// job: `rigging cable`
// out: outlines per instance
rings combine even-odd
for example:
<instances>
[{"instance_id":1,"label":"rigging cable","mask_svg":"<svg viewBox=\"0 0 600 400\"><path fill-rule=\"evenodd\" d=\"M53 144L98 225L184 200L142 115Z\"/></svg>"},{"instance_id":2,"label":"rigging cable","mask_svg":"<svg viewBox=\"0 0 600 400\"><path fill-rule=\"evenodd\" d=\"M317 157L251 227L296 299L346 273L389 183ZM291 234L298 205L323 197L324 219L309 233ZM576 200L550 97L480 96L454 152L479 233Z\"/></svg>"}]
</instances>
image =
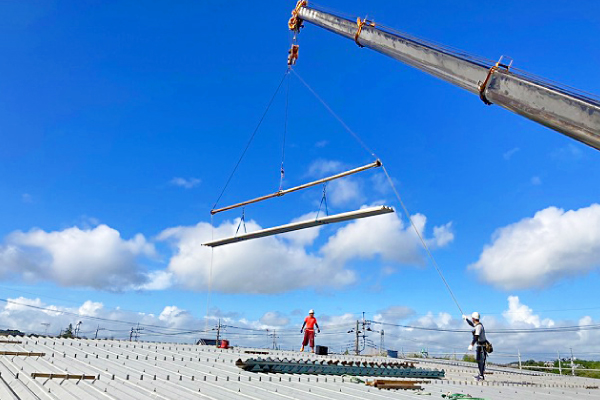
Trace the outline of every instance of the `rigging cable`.
<instances>
[{"instance_id":1,"label":"rigging cable","mask_svg":"<svg viewBox=\"0 0 600 400\"><path fill-rule=\"evenodd\" d=\"M213 206L213 210L217 205L231 181L241 162L254 138L266 116L283 83L289 72L287 68L273 95L268 103L266 108L258 123L250 137L250 138L240 157L227 180L225 185L219 195Z\"/></svg>"},{"instance_id":2,"label":"rigging cable","mask_svg":"<svg viewBox=\"0 0 600 400\"><path fill-rule=\"evenodd\" d=\"M281 87L286 78L289 74L289 67L285 72L275 91L267 105L267 106L258 123L250 137L242 153L227 180L223 188L213 206L212 209L215 209L217 205L231 181L233 177L251 144L267 114ZM209 274L206 311L206 330L208 328L210 300L212 289L212 275L213 269L214 247L211 251ZM214 240L214 216L211 212L211 240ZM283 159L282 157L281 178L281 183L283 180ZM287 102L286 104L286 130L287 128Z\"/></svg>"},{"instance_id":3,"label":"rigging cable","mask_svg":"<svg viewBox=\"0 0 600 400\"><path fill-rule=\"evenodd\" d=\"M440 277L444 283L447 289L460 312L462 316L464 313L457 300L454 294L446 280L434 257L424 239L422 235L419 231L412 218L410 215L408 210L401 198L385 166L386 165L382 165L383 170L391 187L400 203L403 210L405 214L409 220L421 243L423 247L426 251L432 263Z\"/></svg>"},{"instance_id":4,"label":"rigging cable","mask_svg":"<svg viewBox=\"0 0 600 400\"><path fill-rule=\"evenodd\" d=\"M393 182L386 169L384 164L382 164L383 170L406 216L417 235L422 245L440 277L444 283L452 298L459 310L461 314L464 314L460 306L449 285L443 275L433 255L413 220L399 194ZM363 148L375 158L379 159L375 154L361 139L355 132L351 130L348 126L329 106L299 75L294 69L291 69L298 78L304 85L321 103L341 124L357 141Z\"/></svg>"},{"instance_id":5,"label":"rigging cable","mask_svg":"<svg viewBox=\"0 0 600 400\"><path fill-rule=\"evenodd\" d=\"M279 191L283 190L283 182L285 174L284 164L285 158L285 149L287 132L288 114L290 83L291 79L287 79L286 95L285 102L284 123L284 127L282 145L282 156L280 172L280 180ZM288 76L289 74L289 68L285 75Z\"/></svg>"}]
</instances>

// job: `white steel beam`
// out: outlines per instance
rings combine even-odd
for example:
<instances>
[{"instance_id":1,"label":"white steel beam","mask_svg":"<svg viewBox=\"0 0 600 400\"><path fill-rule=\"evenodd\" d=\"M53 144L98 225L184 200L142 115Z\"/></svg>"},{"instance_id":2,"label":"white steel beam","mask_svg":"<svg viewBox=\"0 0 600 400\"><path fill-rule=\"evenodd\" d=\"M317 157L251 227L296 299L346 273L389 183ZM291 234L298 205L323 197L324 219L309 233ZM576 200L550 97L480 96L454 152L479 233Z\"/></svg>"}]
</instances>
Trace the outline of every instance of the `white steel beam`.
<instances>
[{"instance_id":1,"label":"white steel beam","mask_svg":"<svg viewBox=\"0 0 600 400\"><path fill-rule=\"evenodd\" d=\"M211 210L211 214L213 215L217 213L244 206L250 204L276 197L280 197L284 195L323 183L344 177L373 168L381 167L382 165L381 160L376 160L375 162L350 170L328 177L297 186L292 188L281 190L280 191L256 198L225 207Z\"/></svg>"},{"instance_id":2,"label":"white steel beam","mask_svg":"<svg viewBox=\"0 0 600 400\"><path fill-rule=\"evenodd\" d=\"M241 235L222 239L210 242L204 243L203 246L215 247L227 244L279 234L298 230L317 226L327 224L340 222L391 213L395 211L393 208L386 206L377 206L325 217L318 219L292 223L248 233Z\"/></svg>"}]
</instances>

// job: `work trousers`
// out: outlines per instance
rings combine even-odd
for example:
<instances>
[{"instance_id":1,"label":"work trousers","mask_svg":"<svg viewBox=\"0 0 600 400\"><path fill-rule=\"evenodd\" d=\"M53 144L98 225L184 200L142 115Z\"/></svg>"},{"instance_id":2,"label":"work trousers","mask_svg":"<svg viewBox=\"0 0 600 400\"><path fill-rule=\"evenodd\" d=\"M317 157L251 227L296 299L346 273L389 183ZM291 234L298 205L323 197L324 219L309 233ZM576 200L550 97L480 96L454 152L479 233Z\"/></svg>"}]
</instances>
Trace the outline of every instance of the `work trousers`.
<instances>
[{"instance_id":1,"label":"work trousers","mask_svg":"<svg viewBox=\"0 0 600 400\"><path fill-rule=\"evenodd\" d=\"M310 344L310 348L314 348L314 329L305 329L304 334L304 336L302 346L307 346L305 345Z\"/></svg>"},{"instance_id":2,"label":"work trousers","mask_svg":"<svg viewBox=\"0 0 600 400\"><path fill-rule=\"evenodd\" d=\"M483 345L477 345L476 350L476 360L478 364L479 373L481 377L484 377L485 364L487 356L487 354Z\"/></svg>"}]
</instances>

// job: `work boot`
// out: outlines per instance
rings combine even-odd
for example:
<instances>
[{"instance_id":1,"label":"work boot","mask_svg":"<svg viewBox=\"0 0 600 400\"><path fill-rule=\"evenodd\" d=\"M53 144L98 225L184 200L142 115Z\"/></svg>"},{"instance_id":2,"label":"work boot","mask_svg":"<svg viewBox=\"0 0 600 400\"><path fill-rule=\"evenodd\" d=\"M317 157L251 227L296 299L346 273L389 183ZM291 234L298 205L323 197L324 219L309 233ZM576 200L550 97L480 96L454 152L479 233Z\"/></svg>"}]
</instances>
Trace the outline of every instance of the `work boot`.
<instances>
[{"instance_id":1,"label":"work boot","mask_svg":"<svg viewBox=\"0 0 600 400\"><path fill-rule=\"evenodd\" d=\"M303 352L304 350L304 346L302 346L300 350L300 352Z\"/></svg>"}]
</instances>

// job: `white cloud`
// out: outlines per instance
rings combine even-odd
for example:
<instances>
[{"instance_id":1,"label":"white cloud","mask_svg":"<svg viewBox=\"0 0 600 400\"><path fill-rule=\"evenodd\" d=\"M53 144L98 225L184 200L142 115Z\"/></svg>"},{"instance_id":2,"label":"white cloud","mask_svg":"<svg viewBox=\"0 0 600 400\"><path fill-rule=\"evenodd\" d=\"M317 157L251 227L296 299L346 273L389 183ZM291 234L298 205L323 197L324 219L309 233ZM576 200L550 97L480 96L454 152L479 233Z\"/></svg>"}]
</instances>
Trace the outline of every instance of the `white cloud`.
<instances>
[{"instance_id":1,"label":"white cloud","mask_svg":"<svg viewBox=\"0 0 600 400\"><path fill-rule=\"evenodd\" d=\"M531 178L531 184L535 186L538 186L542 184L542 181L540 177L536 176L535 176Z\"/></svg>"},{"instance_id":2,"label":"white cloud","mask_svg":"<svg viewBox=\"0 0 600 400\"><path fill-rule=\"evenodd\" d=\"M181 309L176 306L166 306L163 310L158 317L158 320L164 323L169 327L174 328L182 328L191 327L200 323L200 320L194 323L194 319L192 315L186 310Z\"/></svg>"},{"instance_id":3,"label":"white cloud","mask_svg":"<svg viewBox=\"0 0 600 400\"><path fill-rule=\"evenodd\" d=\"M213 290L231 293L278 293L300 288L325 285L335 287L345 286L354 282L356 278L354 272L346 269L340 264L327 263L321 258L309 253L302 247L290 246L286 240L278 237L268 237L215 248L204 247L202 243L210 241L214 233L214 238L234 236L239 220L224 222L213 231L208 223L200 223L195 226L170 228L159 234L159 240L168 240L175 246L176 254L170 259L169 270L185 288L199 290L207 290L211 281ZM247 221L246 225L249 232L262 228L253 221Z\"/></svg>"},{"instance_id":4,"label":"white cloud","mask_svg":"<svg viewBox=\"0 0 600 400\"><path fill-rule=\"evenodd\" d=\"M23 193L22 196L22 201L25 203L29 203L29 204L33 203L33 198L30 194L26 193Z\"/></svg>"},{"instance_id":5,"label":"white cloud","mask_svg":"<svg viewBox=\"0 0 600 400\"><path fill-rule=\"evenodd\" d=\"M93 316L97 316L103 307L103 304L98 302L93 302L89 300L88 300L78 309L78 313L81 315Z\"/></svg>"},{"instance_id":6,"label":"white cloud","mask_svg":"<svg viewBox=\"0 0 600 400\"><path fill-rule=\"evenodd\" d=\"M433 228L433 236L434 236L433 240L430 240L428 244L433 245L432 247L443 247L445 246L454 240L454 234L452 231L452 221L442 226L437 226Z\"/></svg>"},{"instance_id":7,"label":"white cloud","mask_svg":"<svg viewBox=\"0 0 600 400\"><path fill-rule=\"evenodd\" d=\"M421 252L421 247L417 237L412 227L404 225L396 213L369 218L359 219L341 228L331 237L321 250L325 257L333 262L342 264L354 258L368 259L378 256L387 261L392 261L404 264L423 264L424 262ZM426 219L423 215L418 214L412 217L416 226L422 233L424 228Z\"/></svg>"},{"instance_id":8,"label":"white cloud","mask_svg":"<svg viewBox=\"0 0 600 400\"><path fill-rule=\"evenodd\" d=\"M7 245L0 249L0 275L20 277L28 282L52 281L64 286L80 286L111 290L120 290L132 284L143 284L147 279L137 261L137 257L155 257L154 246L146 241L143 235L139 234L128 240L121 239L119 232L105 225L100 225L92 229L69 228L62 231L48 232L38 229L27 232L16 231L7 237Z\"/></svg>"},{"instance_id":9,"label":"white cloud","mask_svg":"<svg viewBox=\"0 0 600 400\"><path fill-rule=\"evenodd\" d=\"M350 177L346 177L346 178L330 182L327 187L327 197L330 204L335 207L351 204L359 204L364 203L365 197L362 193L362 189L359 181Z\"/></svg>"},{"instance_id":10,"label":"white cloud","mask_svg":"<svg viewBox=\"0 0 600 400\"><path fill-rule=\"evenodd\" d=\"M172 185L182 187L186 189L190 189L197 186L201 183L201 179L191 177L191 178L174 177L170 182Z\"/></svg>"},{"instance_id":11,"label":"white cloud","mask_svg":"<svg viewBox=\"0 0 600 400\"><path fill-rule=\"evenodd\" d=\"M171 272L163 270L157 270L155 271L151 271L146 274L146 282L140 285L131 285L131 288L135 290L164 290L169 288L173 286L175 282L173 275Z\"/></svg>"},{"instance_id":12,"label":"white cloud","mask_svg":"<svg viewBox=\"0 0 600 400\"><path fill-rule=\"evenodd\" d=\"M294 246L301 247L308 246L312 245L315 240L319 235L319 234L323 226L318 226L311 229L305 229L289 232L281 235L282 238L290 242ZM317 217L317 212L312 212L303 215L300 217L296 218L291 221L292 223L304 221L313 220ZM318 215L320 216L324 216L324 212Z\"/></svg>"},{"instance_id":13,"label":"white cloud","mask_svg":"<svg viewBox=\"0 0 600 400\"><path fill-rule=\"evenodd\" d=\"M584 275L600 266L600 204L594 204L589 207L567 211L552 206L536 213L533 218L527 218L498 230L494 233L492 244L485 247L477 262L468 267L477 272L482 280L506 290L547 287L564 278Z\"/></svg>"},{"instance_id":14,"label":"white cloud","mask_svg":"<svg viewBox=\"0 0 600 400\"><path fill-rule=\"evenodd\" d=\"M504 153L503 156L505 160L510 160L514 154L515 154L520 151L520 148L516 147Z\"/></svg>"},{"instance_id":15,"label":"white cloud","mask_svg":"<svg viewBox=\"0 0 600 400\"><path fill-rule=\"evenodd\" d=\"M539 316L534 314L532 309L525 305L521 304L518 296L509 296L508 299L509 305L509 309L503 312L504 318L513 326L530 325L536 328L543 326L546 327L551 327L555 325L551 319L546 319L542 320Z\"/></svg>"},{"instance_id":16,"label":"white cloud","mask_svg":"<svg viewBox=\"0 0 600 400\"><path fill-rule=\"evenodd\" d=\"M560 148L555 151L551 153L551 157L558 161L563 162L570 162L579 160L583 158L583 153L580 147L573 144L568 144L567 146Z\"/></svg>"},{"instance_id":17,"label":"white cloud","mask_svg":"<svg viewBox=\"0 0 600 400\"><path fill-rule=\"evenodd\" d=\"M373 318L375 321L393 323L406 319L414 315L415 311L411 308L406 306L391 306L387 308L379 311L378 311Z\"/></svg>"},{"instance_id":18,"label":"white cloud","mask_svg":"<svg viewBox=\"0 0 600 400\"><path fill-rule=\"evenodd\" d=\"M311 163L308 168L307 176L315 178L321 178L325 175L329 175L339 173L343 171L345 167L341 162L332 160L319 159Z\"/></svg>"},{"instance_id":19,"label":"white cloud","mask_svg":"<svg viewBox=\"0 0 600 400\"><path fill-rule=\"evenodd\" d=\"M290 323L290 319L284 316L280 313L276 311L269 311L264 314L259 320L263 325L270 326L280 327L288 325Z\"/></svg>"},{"instance_id":20,"label":"white cloud","mask_svg":"<svg viewBox=\"0 0 600 400\"><path fill-rule=\"evenodd\" d=\"M319 250L310 252L321 230L308 230L241 242L212 249L201 244L211 240L235 235L239 220L226 221L213 229L210 224L202 223L189 227L184 226L167 229L158 236L158 240L169 242L175 250L169 264L168 270L174 280L184 287L193 290L212 290L229 293L279 293L307 287L327 287L338 288L355 283L357 278L356 273L347 266L348 261L358 258L368 259L378 257L388 262L423 265L424 261L422 249L412 227L405 227L397 215L381 216L353 221L338 229ZM441 247L452 239L447 226L434 230L434 238L428 240ZM415 224L423 232L426 220L424 216L417 214L414 218ZM255 221L246 221L248 232L262 229ZM298 219L312 218L314 214L308 214Z\"/></svg>"},{"instance_id":21,"label":"white cloud","mask_svg":"<svg viewBox=\"0 0 600 400\"><path fill-rule=\"evenodd\" d=\"M131 327L138 323L146 329L140 331L142 340L164 340L189 343L201 337L214 337L215 332L203 333L207 323L205 317L195 318L190 312L175 305L165 306L159 315L116 309L105 309L102 303L89 300L79 306L65 307L47 304L38 299L29 299L21 297L0 305L0 325L5 329L17 329L27 333L44 333L46 329L49 334L55 335L70 324L75 325L82 320L81 336L94 337L98 325L104 329L99 331L99 337L113 337L128 340ZM600 332L596 329L585 329L600 323L589 316L582 316L575 320L554 321L549 319L543 319L515 296L509 296L507 310L503 313L504 319L497 319L482 310L482 319L488 338L494 345L495 351L492 355L494 362L516 361L518 350L524 359L534 358L539 359L540 354L550 354L552 358L559 350L563 355L571 346L576 356L578 352L588 354L600 351ZM367 331L367 337L377 344L380 338L379 331L384 329L386 348L412 353L426 347L431 354L454 353L460 358L464 355L471 340L470 327L456 314L454 319L447 311L429 311L425 315L415 316L410 308L403 306L389 306L371 318L371 332ZM238 314L212 310L209 319L209 329L220 317L222 324L230 326L221 333L235 345L260 346L270 345L271 341L267 331L275 327L283 332L277 342L285 349L298 348L302 337L298 330L306 310L301 310L292 321L279 310L270 310L257 319L242 317ZM360 316L350 313L331 315L317 309L317 316L321 331L328 336L317 336L317 344L346 343L353 349L354 329ZM538 329L579 325L584 330L551 332L514 332L515 329ZM414 329L397 326L396 317L402 317L402 325L427 328L431 330ZM248 329L255 330L252 335L247 335ZM90 317L103 319L100 323Z\"/></svg>"}]
</instances>

